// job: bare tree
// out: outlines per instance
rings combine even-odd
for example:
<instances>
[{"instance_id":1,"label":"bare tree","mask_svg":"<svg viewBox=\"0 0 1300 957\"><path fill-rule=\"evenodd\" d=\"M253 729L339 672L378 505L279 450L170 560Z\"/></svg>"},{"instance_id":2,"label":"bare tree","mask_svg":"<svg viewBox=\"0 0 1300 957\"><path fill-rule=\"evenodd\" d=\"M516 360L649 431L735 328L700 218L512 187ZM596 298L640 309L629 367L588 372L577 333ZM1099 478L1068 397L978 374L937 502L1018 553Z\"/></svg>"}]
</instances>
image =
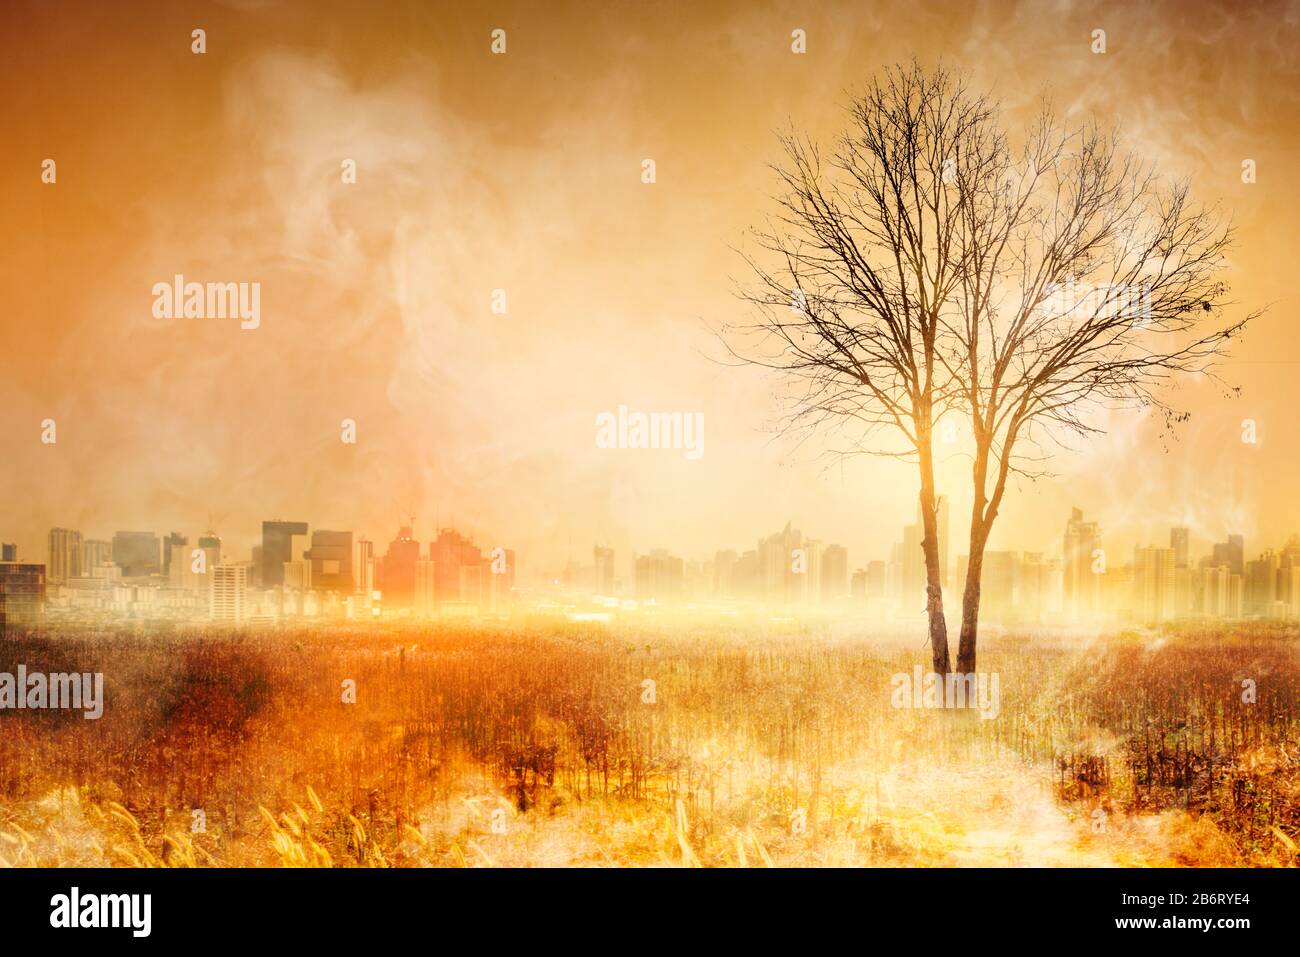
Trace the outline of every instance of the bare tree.
<instances>
[{"instance_id":1,"label":"bare tree","mask_svg":"<svg viewBox=\"0 0 1300 957\"><path fill-rule=\"evenodd\" d=\"M941 354L944 306L963 288L976 249L957 240L966 223L960 192L949 188L958 161L988 148L993 109L984 98L970 96L961 81L942 69L929 73L914 64L889 70L850 102L850 125L826 156L806 137L783 135L785 162L774 168L783 185L774 219L752 233L759 251L746 255L755 280L740 293L758 312L755 323L727 328L724 337L733 356L782 373L790 404L784 426L791 433L831 432L844 442L831 453L899 456L918 465L929 634L934 671L947 675L951 658L943 609L933 442L936 423L960 393L960 383Z\"/></svg>"},{"instance_id":2,"label":"bare tree","mask_svg":"<svg viewBox=\"0 0 1300 957\"><path fill-rule=\"evenodd\" d=\"M1233 234L1217 212L1193 204L1187 182L1163 182L1150 164L1122 148L1118 135L1087 123L1072 128L1060 123L1048 104L1035 116L1016 149L992 123L980 130L988 138L969 156L958 156L948 188L962 220L952 239L963 267L953 298L942 306L938 340L947 373L958 382L974 438L973 500L957 672L975 671L983 554L1012 475L1039 476L1050 447L1100 431L1095 413L1104 406L1154 409L1169 428L1188 417L1172 405L1166 387L1178 377L1198 372L1221 385L1214 362L1257 314L1235 315L1222 274Z\"/></svg>"}]
</instances>

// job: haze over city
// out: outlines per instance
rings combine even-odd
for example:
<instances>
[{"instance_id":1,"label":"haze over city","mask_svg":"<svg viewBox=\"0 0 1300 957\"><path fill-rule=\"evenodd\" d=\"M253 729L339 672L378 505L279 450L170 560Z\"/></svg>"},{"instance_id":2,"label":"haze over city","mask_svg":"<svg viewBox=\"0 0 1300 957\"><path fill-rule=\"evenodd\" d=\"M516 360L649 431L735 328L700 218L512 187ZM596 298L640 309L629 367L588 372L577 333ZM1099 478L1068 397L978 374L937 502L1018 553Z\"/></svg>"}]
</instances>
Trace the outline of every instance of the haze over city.
<instances>
[{"instance_id":1,"label":"haze over city","mask_svg":"<svg viewBox=\"0 0 1300 957\"><path fill-rule=\"evenodd\" d=\"M1193 414L1171 445L1141 412L1109 413L1104 434L1052 459L1053 477L1021 485L1005 507L991 547L1053 552L1071 506L1097 517L1114 547L1165 542L1169 526L1187 526L1202 550L1236 532L1258 547L1281 547L1300 516L1289 478L1300 465L1291 427L1300 390L1296 377L1289 236L1300 188L1289 171L1300 144L1294 7L1219 4L1061 5L1050 19L1012 2L959 11L940 3L797 10L809 54L773 62L764 50L788 39L795 12L778 5L719 5L688 30L664 7L615 4L599 11L506 4L489 12L438 13L396 4L379 31L366 12L339 4L321 18L282 5L238 3L205 11L208 53L164 52L157 36L191 29L193 13L167 9L143 26L91 6L54 20L17 5L0 15L25 41L0 67L12 106L1 184L5 251L0 267L10 303L0 324L0 496L17 503L2 536L39 555L49 527L220 530L229 545L246 553L266 516L310 516L314 527L359 529L381 542L412 514L425 533L447 524L512 549L539 575L606 542L624 555L661 548L701 560L787 522L845 543L857 559L884 557L915 509L915 474L905 464L866 457L842 462L772 434L778 418L765 375L724 365L716 330L747 315L732 291L748 229L771 214L776 131L791 123L825 137L842 126L846 95L877 67L913 56L956 59L1017 118L1046 87L1068 115L1103 109L1165 173L1192 177L1199 197L1231 209L1238 233L1229 279L1240 302L1268 308L1221 370L1243 393L1230 402L1213 383L1182 382L1176 400ZM596 417L622 406L703 414L704 454L598 447ZM178 275L201 282L260 282L261 323L155 316L152 289ZM969 507L967 436L958 430L938 467L959 536ZM509 30L510 54L494 58L478 40L500 22ZM1098 57L1085 40L1103 22L1110 48ZM58 160L57 188L40 182L43 157ZM57 444L41 442L43 420L57 421ZM356 444L339 441L342 420L355 422ZM1257 182L1242 182L1244 159L1256 161ZM341 182L339 164L351 159L356 182ZM644 159L656 161L656 181L641 181ZM1253 55L1232 52L1248 36Z\"/></svg>"}]
</instances>

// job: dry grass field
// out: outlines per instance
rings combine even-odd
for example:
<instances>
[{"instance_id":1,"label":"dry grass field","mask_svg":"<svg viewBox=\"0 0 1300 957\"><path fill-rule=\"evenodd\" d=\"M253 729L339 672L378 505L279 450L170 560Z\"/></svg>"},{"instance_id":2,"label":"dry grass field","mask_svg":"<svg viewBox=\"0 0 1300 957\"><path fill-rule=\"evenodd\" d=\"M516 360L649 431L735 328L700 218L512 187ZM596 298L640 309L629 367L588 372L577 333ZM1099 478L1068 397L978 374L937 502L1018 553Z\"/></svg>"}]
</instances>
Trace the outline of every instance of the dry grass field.
<instances>
[{"instance_id":1,"label":"dry grass field","mask_svg":"<svg viewBox=\"0 0 1300 957\"><path fill-rule=\"evenodd\" d=\"M101 720L61 711L0 711L0 864L16 866L1057 866L1295 866L1300 860L1300 638L1294 628L1260 625L1153 636L1113 635L1071 645L1042 635L989 638L979 668L1000 675L1000 714L991 721L969 712L897 709L891 705L890 677L927 660L918 640L828 634L797 624L603 625L540 617L525 621L364 629L338 627L239 633L44 633L0 641L0 671L103 671L107 702ZM1255 702L1242 700L1246 680L1255 682ZM355 682L355 703L345 703L345 682Z\"/></svg>"}]
</instances>

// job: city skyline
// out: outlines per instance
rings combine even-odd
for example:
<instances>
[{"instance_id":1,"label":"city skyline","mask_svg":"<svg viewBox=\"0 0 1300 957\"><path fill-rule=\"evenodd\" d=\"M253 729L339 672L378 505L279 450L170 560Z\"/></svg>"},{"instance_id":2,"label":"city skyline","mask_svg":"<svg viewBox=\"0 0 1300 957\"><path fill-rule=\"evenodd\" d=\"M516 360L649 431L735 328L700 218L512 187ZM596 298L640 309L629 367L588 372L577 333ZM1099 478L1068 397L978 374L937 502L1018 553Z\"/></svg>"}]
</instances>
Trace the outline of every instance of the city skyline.
<instances>
[{"instance_id":1,"label":"city skyline","mask_svg":"<svg viewBox=\"0 0 1300 957\"><path fill-rule=\"evenodd\" d=\"M756 537L756 548L721 548L702 558L685 557L665 547L627 553L596 542L589 551L590 563L570 557L562 568L519 568L517 552L502 546L483 546L448 525L423 544L413 526L401 525L386 546L351 530L314 528L306 521L263 520L261 543L237 554L211 528L191 540L180 532L115 531L111 539L93 538L63 526L49 529L45 561L37 563L7 542L0 553L0 593L10 592L8 621L80 618L213 622L238 625L310 618L376 619L508 614L519 607L525 587L531 604L565 593L577 608L585 601L611 608L720 602L774 608L821 608L831 613L899 622L914 620L925 590L920 519L905 527L885 558L859 554L842 543L813 538L787 522L782 531ZM991 623L1045 625L1159 624L1192 619L1300 619L1300 535L1291 534L1283 547L1249 551L1241 534L1199 547L1185 526L1170 526L1165 541L1118 548L1109 543L1103 524L1072 507L1057 550L993 549L986 552L983 615ZM952 615L966 575L966 554L949 552L947 502L941 499L939 531L946 614Z\"/></svg>"}]
</instances>

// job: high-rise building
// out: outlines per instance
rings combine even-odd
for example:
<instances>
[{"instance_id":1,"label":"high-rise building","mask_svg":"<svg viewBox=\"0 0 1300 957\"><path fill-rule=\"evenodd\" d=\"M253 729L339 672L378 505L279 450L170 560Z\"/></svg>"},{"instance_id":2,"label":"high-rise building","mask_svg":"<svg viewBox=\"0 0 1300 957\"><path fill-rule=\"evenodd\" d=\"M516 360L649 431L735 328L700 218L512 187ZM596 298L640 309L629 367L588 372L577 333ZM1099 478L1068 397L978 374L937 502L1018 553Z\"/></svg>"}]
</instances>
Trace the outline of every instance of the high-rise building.
<instances>
[{"instance_id":1,"label":"high-rise building","mask_svg":"<svg viewBox=\"0 0 1300 957\"><path fill-rule=\"evenodd\" d=\"M260 586L267 589L284 584L284 563L300 559L301 555L295 555L294 536L306 536L308 529L307 523L291 521L271 520L262 522L262 535L260 559Z\"/></svg>"},{"instance_id":2,"label":"high-rise building","mask_svg":"<svg viewBox=\"0 0 1300 957\"><path fill-rule=\"evenodd\" d=\"M1213 544L1212 563L1216 565L1226 564L1234 574L1244 575L1244 537L1240 535L1229 535L1226 542Z\"/></svg>"},{"instance_id":3,"label":"high-rise building","mask_svg":"<svg viewBox=\"0 0 1300 957\"><path fill-rule=\"evenodd\" d=\"M62 528L52 528L48 535L47 581L52 582L65 582L71 579L81 577L82 559L82 537L79 531Z\"/></svg>"},{"instance_id":4,"label":"high-rise building","mask_svg":"<svg viewBox=\"0 0 1300 957\"><path fill-rule=\"evenodd\" d=\"M413 607L415 586L415 564L420 558L420 544L412 536L411 526L402 526L394 540L390 542L382 563L382 578L381 587L384 607L396 609Z\"/></svg>"},{"instance_id":5,"label":"high-rise building","mask_svg":"<svg viewBox=\"0 0 1300 957\"><path fill-rule=\"evenodd\" d=\"M463 569L485 569L487 562L481 550L466 536L451 528L443 528L429 547L429 559L435 563L436 592L438 601L458 601L479 603L477 571L465 576ZM467 589L475 593L467 594Z\"/></svg>"},{"instance_id":6,"label":"high-rise building","mask_svg":"<svg viewBox=\"0 0 1300 957\"><path fill-rule=\"evenodd\" d=\"M1024 552L1018 570L1017 594L1015 599L1017 616L1021 621L1037 623L1043 621L1048 605L1051 588L1051 567L1041 552Z\"/></svg>"},{"instance_id":7,"label":"high-rise building","mask_svg":"<svg viewBox=\"0 0 1300 957\"><path fill-rule=\"evenodd\" d=\"M846 546L831 544L823 548L821 566L821 598L825 601L838 601L848 597L849 587L848 552Z\"/></svg>"},{"instance_id":8,"label":"high-rise building","mask_svg":"<svg viewBox=\"0 0 1300 957\"><path fill-rule=\"evenodd\" d=\"M1101 547L1101 531L1097 522L1084 522L1082 510L1073 508L1064 533L1062 562L1063 568L1063 589L1066 614L1075 621L1093 620L1099 612L1100 576L1095 565L1098 560L1097 552Z\"/></svg>"},{"instance_id":9,"label":"high-rise building","mask_svg":"<svg viewBox=\"0 0 1300 957\"><path fill-rule=\"evenodd\" d=\"M1170 531L1170 546L1174 552L1175 568L1181 568L1189 567L1189 541L1190 533L1188 527L1172 527Z\"/></svg>"},{"instance_id":10,"label":"high-rise building","mask_svg":"<svg viewBox=\"0 0 1300 957\"><path fill-rule=\"evenodd\" d=\"M172 532L163 539L162 546L162 573L170 579L171 575L171 564L174 551L176 546L186 546L189 538L177 532Z\"/></svg>"},{"instance_id":11,"label":"high-rise building","mask_svg":"<svg viewBox=\"0 0 1300 957\"><path fill-rule=\"evenodd\" d=\"M355 540L352 563L353 587L354 594L370 596L375 588L375 564L374 543L364 538Z\"/></svg>"},{"instance_id":12,"label":"high-rise building","mask_svg":"<svg viewBox=\"0 0 1300 957\"><path fill-rule=\"evenodd\" d=\"M303 559L284 563L282 581L283 590L306 593L314 588L313 567L310 561Z\"/></svg>"},{"instance_id":13,"label":"high-rise building","mask_svg":"<svg viewBox=\"0 0 1300 957\"><path fill-rule=\"evenodd\" d=\"M248 566L243 564L219 563L210 569L210 616L212 621L230 624L242 624L248 617L247 588Z\"/></svg>"},{"instance_id":14,"label":"high-rise building","mask_svg":"<svg viewBox=\"0 0 1300 957\"><path fill-rule=\"evenodd\" d=\"M110 541L92 539L84 539L82 546L82 577L92 577L97 569L112 562L112 546Z\"/></svg>"},{"instance_id":15,"label":"high-rise building","mask_svg":"<svg viewBox=\"0 0 1300 957\"><path fill-rule=\"evenodd\" d=\"M1134 548L1132 612L1134 619L1144 624L1153 625L1168 621L1174 618L1176 608L1175 573L1175 549L1150 546Z\"/></svg>"},{"instance_id":16,"label":"high-rise building","mask_svg":"<svg viewBox=\"0 0 1300 957\"><path fill-rule=\"evenodd\" d=\"M636 557L634 566L635 570L635 591L638 599L660 601L675 600L681 597L684 584L684 564L682 559L670 555L664 549L656 549L647 554Z\"/></svg>"},{"instance_id":17,"label":"high-rise building","mask_svg":"<svg viewBox=\"0 0 1300 957\"><path fill-rule=\"evenodd\" d=\"M43 564L12 561L2 561L0 565L0 636L4 635L8 625L37 625L43 618L46 589L46 568Z\"/></svg>"},{"instance_id":18,"label":"high-rise building","mask_svg":"<svg viewBox=\"0 0 1300 957\"><path fill-rule=\"evenodd\" d=\"M311 547L306 556L311 564L311 580L317 590L345 593L351 592L354 587L354 580L352 568L353 554L352 531L341 531L316 530L311 537Z\"/></svg>"},{"instance_id":19,"label":"high-rise building","mask_svg":"<svg viewBox=\"0 0 1300 957\"><path fill-rule=\"evenodd\" d=\"M143 577L159 573L161 567L160 558L160 540L153 532L119 531L114 534L111 548L114 563L122 570L123 577Z\"/></svg>"},{"instance_id":20,"label":"high-rise building","mask_svg":"<svg viewBox=\"0 0 1300 957\"><path fill-rule=\"evenodd\" d=\"M429 559L420 559L415 562L414 571L414 584L413 613L416 617L425 618L434 617L438 611L437 584L435 562Z\"/></svg>"},{"instance_id":21,"label":"high-rise building","mask_svg":"<svg viewBox=\"0 0 1300 957\"><path fill-rule=\"evenodd\" d=\"M1274 617L1276 611L1274 604L1278 598L1279 557L1270 550L1264 553L1257 559L1246 564L1245 592L1246 613L1265 617Z\"/></svg>"},{"instance_id":22,"label":"high-rise building","mask_svg":"<svg viewBox=\"0 0 1300 957\"><path fill-rule=\"evenodd\" d=\"M607 597L615 595L614 548L596 546L592 549L595 569L595 586L596 594Z\"/></svg>"}]
</instances>

